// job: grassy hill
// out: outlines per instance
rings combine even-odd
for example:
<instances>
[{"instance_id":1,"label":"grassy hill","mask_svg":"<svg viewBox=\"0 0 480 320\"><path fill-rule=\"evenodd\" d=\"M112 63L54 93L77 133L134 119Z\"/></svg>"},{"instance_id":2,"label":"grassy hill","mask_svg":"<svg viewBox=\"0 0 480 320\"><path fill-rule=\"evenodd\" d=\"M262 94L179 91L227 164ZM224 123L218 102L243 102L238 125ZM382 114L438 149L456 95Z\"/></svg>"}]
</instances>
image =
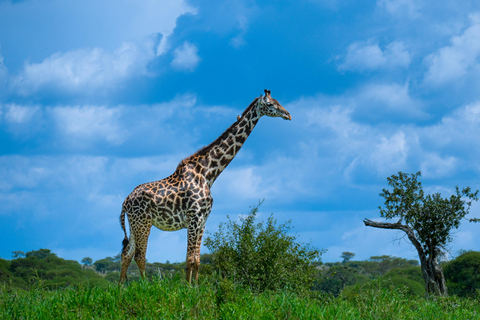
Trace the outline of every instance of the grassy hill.
<instances>
[{"instance_id":1,"label":"grassy hill","mask_svg":"<svg viewBox=\"0 0 480 320\"><path fill-rule=\"evenodd\" d=\"M90 269L84 269L77 261L71 260L66 260L58 257L48 249L41 249L37 251L27 252L26 256L11 260L0 259L0 283L11 286L24 289L38 288L51 289L57 289L81 285L89 284L101 287L106 287L109 283L100 274Z\"/></svg>"}]
</instances>

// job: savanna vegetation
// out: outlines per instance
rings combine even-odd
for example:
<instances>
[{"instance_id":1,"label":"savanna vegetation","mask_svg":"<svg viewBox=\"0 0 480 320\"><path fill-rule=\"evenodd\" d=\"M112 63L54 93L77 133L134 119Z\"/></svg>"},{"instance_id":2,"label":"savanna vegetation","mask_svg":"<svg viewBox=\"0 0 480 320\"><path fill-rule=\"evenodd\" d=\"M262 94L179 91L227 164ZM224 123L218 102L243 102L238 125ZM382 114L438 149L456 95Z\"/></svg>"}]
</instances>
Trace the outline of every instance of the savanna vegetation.
<instances>
[{"instance_id":1,"label":"savanna vegetation","mask_svg":"<svg viewBox=\"0 0 480 320\"><path fill-rule=\"evenodd\" d=\"M137 266L133 262L128 271L128 283L119 287L120 255L95 261L87 256L80 262L62 259L47 249L29 252L13 251L12 260L0 259L0 319L257 319L438 319L440 314L442 319L480 319L480 251L463 251L449 261L442 260L440 255L435 255L436 262L443 272L445 285L449 290L449 295L429 296L422 265L418 261L389 256L373 256L363 261L356 261L354 252L342 252L338 262L324 264L320 258L324 251L307 243L299 243L289 222L278 224L272 213L265 222L258 219L258 205L245 216L237 220L227 219L215 233L207 235L204 243L211 253L202 255L199 283L193 286L185 282L185 263L147 263L147 278L140 280ZM403 215L401 222L406 224L412 219ZM446 213L449 200L442 202ZM461 207L463 199L458 198L457 209ZM384 210L383 215L395 214ZM384 191L387 200L392 196Z\"/></svg>"}]
</instances>

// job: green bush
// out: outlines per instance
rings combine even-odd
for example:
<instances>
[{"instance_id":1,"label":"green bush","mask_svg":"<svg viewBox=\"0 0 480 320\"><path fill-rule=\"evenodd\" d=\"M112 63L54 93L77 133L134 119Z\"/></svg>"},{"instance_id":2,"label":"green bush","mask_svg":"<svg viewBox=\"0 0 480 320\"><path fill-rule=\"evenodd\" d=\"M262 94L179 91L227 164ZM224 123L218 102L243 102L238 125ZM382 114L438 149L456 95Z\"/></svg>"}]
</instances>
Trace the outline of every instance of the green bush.
<instances>
[{"instance_id":1,"label":"green bush","mask_svg":"<svg viewBox=\"0 0 480 320\"><path fill-rule=\"evenodd\" d=\"M478 290L480 290L480 252L473 251L469 251L462 254L455 259L451 261L444 266L444 273L446 280L449 294L454 294L463 297L472 297L476 295Z\"/></svg>"},{"instance_id":2,"label":"green bush","mask_svg":"<svg viewBox=\"0 0 480 320\"><path fill-rule=\"evenodd\" d=\"M400 290L403 294L416 296L425 297L425 289L424 282L420 267L399 268L391 269L379 278L366 282L358 282L353 285L346 288L343 292L348 295L355 294L359 294L365 287L371 288L374 283L376 287L381 287L386 290Z\"/></svg>"},{"instance_id":3,"label":"green bush","mask_svg":"<svg viewBox=\"0 0 480 320\"><path fill-rule=\"evenodd\" d=\"M337 296L348 286L359 285L364 284L372 280L365 275L360 274L358 269L346 266L345 264L335 264L331 266L324 265L320 269L320 271L315 283L314 290L316 290Z\"/></svg>"},{"instance_id":4,"label":"green bush","mask_svg":"<svg viewBox=\"0 0 480 320\"><path fill-rule=\"evenodd\" d=\"M385 275L380 278L380 279L392 284L393 287L398 288L405 287L405 293L424 297L426 292L422 272L420 267L410 267L408 268L397 268L389 270Z\"/></svg>"},{"instance_id":5,"label":"green bush","mask_svg":"<svg viewBox=\"0 0 480 320\"><path fill-rule=\"evenodd\" d=\"M205 246L213 253L212 264L213 272L217 272L222 276L250 288L255 292L286 289L301 292L311 290L317 271L315 267L319 262L322 251L314 248L308 244L300 244L296 242L296 237L288 234L290 230L289 222L279 225L271 214L266 223L256 221L258 206L255 206L246 217L240 218L239 222L232 221L228 216L228 223L221 223L217 232L211 237L206 237Z\"/></svg>"}]
</instances>

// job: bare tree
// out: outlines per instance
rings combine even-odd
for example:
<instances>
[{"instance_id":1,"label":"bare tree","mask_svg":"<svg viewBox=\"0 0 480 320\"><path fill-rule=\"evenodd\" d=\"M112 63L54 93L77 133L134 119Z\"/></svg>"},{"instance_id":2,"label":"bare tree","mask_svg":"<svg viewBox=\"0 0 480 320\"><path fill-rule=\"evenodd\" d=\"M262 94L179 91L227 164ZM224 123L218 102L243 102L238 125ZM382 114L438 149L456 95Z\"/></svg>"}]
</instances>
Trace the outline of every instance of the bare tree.
<instances>
[{"instance_id":1,"label":"bare tree","mask_svg":"<svg viewBox=\"0 0 480 320\"><path fill-rule=\"evenodd\" d=\"M380 196L385 198L385 208L379 207L381 217L388 219L399 219L394 223L380 222L364 219L365 225L378 228L403 230L417 250L421 265L427 295L447 296L447 289L443 272L438 260L447 243L452 242L451 230L459 227L461 220L468 214L472 201L477 201L478 190L473 193L469 187L460 190L457 185L455 194L448 198L442 198L439 192L432 195L425 195L421 183L416 179L421 175L421 171L410 175L400 172L387 178L389 186L393 188L392 192L384 188Z\"/></svg>"}]
</instances>

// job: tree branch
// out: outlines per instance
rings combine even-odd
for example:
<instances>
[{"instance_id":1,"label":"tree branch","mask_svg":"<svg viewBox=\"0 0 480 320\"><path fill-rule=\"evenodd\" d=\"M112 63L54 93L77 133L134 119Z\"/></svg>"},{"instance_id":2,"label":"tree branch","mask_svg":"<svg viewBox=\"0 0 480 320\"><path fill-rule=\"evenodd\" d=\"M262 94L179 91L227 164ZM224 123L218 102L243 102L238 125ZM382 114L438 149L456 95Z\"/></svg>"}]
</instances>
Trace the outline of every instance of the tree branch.
<instances>
[{"instance_id":1,"label":"tree branch","mask_svg":"<svg viewBox=\"0 0 480 320\"><path fill-rule=\"evenodd\" d=\"M423 249L421 244L416 237L414 232L412 228L407 225L401 224L400 222L394 223L378 222L367 219L364 219L364 225L378 228L391 229L395 229L404 231L407 235L409 239L417 250L421 263L426 262L426 257Z\"/></svg>"}]
</instances>

